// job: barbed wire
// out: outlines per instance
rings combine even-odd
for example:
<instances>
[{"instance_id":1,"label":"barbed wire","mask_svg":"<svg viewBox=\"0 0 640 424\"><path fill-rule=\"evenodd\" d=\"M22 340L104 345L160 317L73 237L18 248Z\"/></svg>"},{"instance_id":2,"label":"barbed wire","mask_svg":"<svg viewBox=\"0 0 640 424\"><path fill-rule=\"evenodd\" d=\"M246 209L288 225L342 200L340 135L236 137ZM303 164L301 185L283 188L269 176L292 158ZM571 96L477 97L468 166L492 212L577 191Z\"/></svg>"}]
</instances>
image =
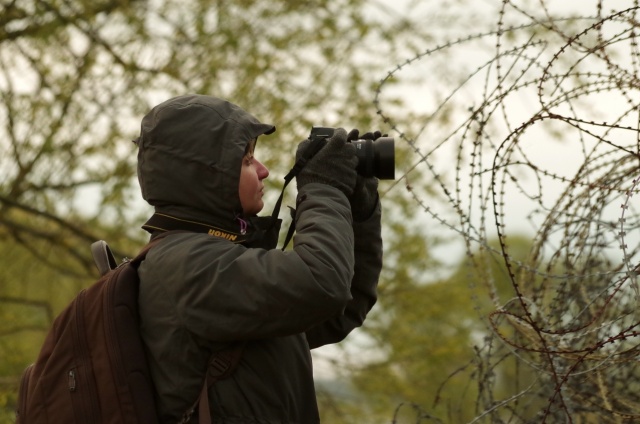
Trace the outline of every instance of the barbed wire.
<instances>
[{"instance_id":1,"label":"barbed wire","mask_svg":"<svg viewBox=\"0 0 640 424\"><path fill-rule=\"evenodd\" d=\"M640 268L640 215L634 201L640 191L640 47L639 2L595 2L595 10L561 14L551 10L552 0L540 0L529 8L520 1L503 0L493 29L434 46L394 67L380 82L374 102L381 117L411 151L413 162L402 169L402 176L388 190L405 188L427 217L464 243L470 266L472 299L489 298L495 311L481 316L487 328L486 343L490 346L501 340L502 349L490 348L477 356L485 366L503 361L505 352L531 371L518 392L497 399L494 384L479 385L480 411L472 423L487 419L496 422L626 422L640 420L640 324L638 275ZM424 96L428 111L413 127L401 123L385 106L384 95L397 75L412 70L436 75L439 68L446 94L436 101ZM506 298L488 268L489 257L500 257L512 289ZM531 245L526 257L513 257L510 235L530 234ZM429 189L410 183L415 172L429 175ZM517 412L517 402L540 405L536 412ZM460 77L455 83L449 76L454 65ZM437 55L449 58L447 63L439 62ZM499 248L491 248L493 239L497 239Z\"/></svg>"}]
</instances>

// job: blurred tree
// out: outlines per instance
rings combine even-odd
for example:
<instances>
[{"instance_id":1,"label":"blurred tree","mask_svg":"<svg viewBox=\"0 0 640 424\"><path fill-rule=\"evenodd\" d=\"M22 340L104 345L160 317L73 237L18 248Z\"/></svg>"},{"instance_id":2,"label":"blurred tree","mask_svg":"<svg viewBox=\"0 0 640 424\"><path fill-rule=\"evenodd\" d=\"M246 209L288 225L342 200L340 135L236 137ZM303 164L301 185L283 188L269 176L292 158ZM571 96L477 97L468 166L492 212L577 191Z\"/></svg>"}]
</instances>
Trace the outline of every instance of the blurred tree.
<instances>
[{"instance_id":1,"label":"blurred tree","mask_svg":"<svg viewBox=\"0 0 640 424\"><path fill-rule=\"evenodd\" d=\"M473 251L461 262L450 276L434 282L426 283L416 276L434 269L434 263L429 261L429 247L422 238L406 235L404 242L413 247L402 252L412 256L408 263L414 264L413 269L407 268L389 270L394 274L385 276L385 291L380 300L383 305L362 330L370 339L369 351L382 353L352 369L352 381L356 392L369 399L370 410L360 412L377 421L362 420L357 422L391 422L393 409L400 405L394 422L404 423L427 422L460 423L469 422L497 399L514 392L514 388L532 383L534 378L531 371L513 362L505 363L509 351L494 335L488 324L489 314L513 296L513 288L498 250L495 246ZM526 258L530 243L526 238L514 237L510 242L510 253L515 260ZM488 282L492 287L482 287L481 293L494 292L495 305L488 296L480 296L476 282Z\"/></svg>"},{"instance_id":2,"label":"blurred tree","mask_svg":"<svg viewBox=\"0 0 640 424\"><path fill-rule=\"evenodd\" d=\"M0 422L11 422L17 380L24 366L34 358L47 325L65 303L96 276L87 245L98 238L109 240L119 256L131 255L146 237L140 226L150 211L139 199L135 176L135 148L129 141L136 137L140 119L150 107L171 96L191 92L219 95L239 104L279 130L259 145L273 176L267 180L274 201L297 145L313 124L383 130L399 137L397 162L405 191L389 182L380 183L384 206L385 269L380 284L380 300L367 324L339 348L345 356L331 355L333 370L341 379L318 386L323 422L464 422L482 414L495 422L531 422L562 389L543 367L552 362L522 348L536 347L542 337L527 324L508 314L493 314L495 329L487 322L491 312L500 308L522 315L509 274L522 269L507 269L499 249L485 247L489 214L502 221L503 205L486 194L499 188L477 179L491 171L482 161L493 158L497 148L521 122L503 99L531 86L538 96L550 86L554 108L576 92L558 89L569 75L580 90L600 92L601 86L587 82L602 70L592 70L584 55L602 53L601 36L573 37L596 21L577 16L558 28L562 19L552 22L547 2L486 2L476 10L465 0L447 2L427 15L415 13L423 0L406 0L408 14L398 14L382 1L350 0L217 0L2 0L0 6L0 323ZM562 289L547 290L549 281L534 274L547 266L541 256L526 279L529 297L559 325L571 314L593 319L585 307L602 285L600 269L584 265L594 282L591 291L584 290L584 279L565 279L552 275ZM589 393L605 393L590 413L615 405L623 384L632 402L620 410L636 410L637 370L620 366L621 373L586 374L580 396L590 400ZM435 227L425 228L425 215L465 239L467 258L455 264L447 276L433 251L448 242ZM531 259L530 242L509 236L509 256ZM572 43L586 74L560 71L575 59L565 48ZM635 29L615 34L611 47L629 34L631 58L637 55ZM609 336L599 331L587 333L595 352ZM423 82L423 96L407 92L405 83ZM429 64L415 72L397 72L422 59ZM410 112L422 101L433 109L424 116ZM465 37L488 21L493 26L481 35ZM611 80L612 86L637 88L623 78ZM538 97L525 99L538 119ZM507 173L504 181L525 182L523 175ZM615 23L637 27L633 14ZM560 407L551 418L566 419L566 408ZM540 389L518 397L531 384L540 384ZM469 84L473 77L485 79L477 88ZM384 77L383 107L377 103ZM513 345L498 341L497 329ZM439 155L442 145L459 145ZM492 115L502 115L506 122L498 125ZM548 139L567 136L557 130ZM545 270L568 267L559 262ZM552 53L546 60L539 47ZM579 206L587 216L593 210ZM415 143L423 135L427 143Z\"/></svg>"},{"instance_id":3,"label":"blurred tree","mask_svg":"<svg viewBox=\"0 0 640 424\"><path fill-rule=\"evenodd\" d=\"M12 415L17 379L25 365L34 359L48 323L73 295L96 277L88 247L93 240L107 239L120 257L132 254L146 236L139 228L150 211L139 199L135 175L135 146L129 141L136 137L140 120L150 107L171 96L191 92L219 95L241 105L264 121L276 124L279 131L260 147L273 176L268 181L274 194L293 159L296 143L306 136L312 124L390 131L377 113L373 101L376 84L389 67L416 53L418 45L429 39L424 22L398 15L382 3L359 0L317 1L95 0L4 0L0 6L0 247L2 268L0 283L0 359L0 421ZM401 248L388 263L399 270L405 266L401 243L393 241L397 227L384 230L391 244ZM393 206L395 227L403 222L402 215L409 204L388 194L384 204ZM389 96L389 105L402 106L404 98ZM402 145L398 145L398 158L407 158ZM413 116L406 114L400 122L410 122Z\"/></svg>"}]
</instances>

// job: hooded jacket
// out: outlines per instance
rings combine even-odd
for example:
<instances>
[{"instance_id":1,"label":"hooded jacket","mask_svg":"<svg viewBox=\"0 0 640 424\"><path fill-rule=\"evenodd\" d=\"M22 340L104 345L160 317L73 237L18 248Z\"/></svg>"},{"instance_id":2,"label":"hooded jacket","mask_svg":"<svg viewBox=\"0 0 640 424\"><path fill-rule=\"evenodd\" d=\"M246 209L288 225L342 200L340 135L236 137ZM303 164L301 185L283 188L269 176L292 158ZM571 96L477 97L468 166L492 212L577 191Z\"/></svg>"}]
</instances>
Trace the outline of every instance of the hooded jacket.
<instances>
[{"instance_id":1,"label":"hooded jacket","mask_svg":"<svg viewBox=\"0 0 640 424\"><path fill-rule=\"evenodd\" d=\"M139 268L141 330L156 391L157 408L162 423L177 423L198 396L211 354L240 342L245 344L241 360L231 377L218 382L208 391L213 423L311 424L319 422L314 386L310 349L340 341L361 324L376 301L376 287L382 264L382 244L380 234L380 205L366 222L352 223L349 201L342 192L325 184L307 184L298 192L296 214L296 234L290 251L251 247L250 239L256 230L251 224L244 233L238 218L241 211L238 190L240 170L246 145L252 139L275 130L233 104L211 96L189 95L171 99L155 108L143 119L138 146L138 174L143 196L155 209L156 213L177 223L197 223L210 231L172 233L151 250ZM148 225L146 229L155 234L165 229Z\"/></svg>"}]
</instances>

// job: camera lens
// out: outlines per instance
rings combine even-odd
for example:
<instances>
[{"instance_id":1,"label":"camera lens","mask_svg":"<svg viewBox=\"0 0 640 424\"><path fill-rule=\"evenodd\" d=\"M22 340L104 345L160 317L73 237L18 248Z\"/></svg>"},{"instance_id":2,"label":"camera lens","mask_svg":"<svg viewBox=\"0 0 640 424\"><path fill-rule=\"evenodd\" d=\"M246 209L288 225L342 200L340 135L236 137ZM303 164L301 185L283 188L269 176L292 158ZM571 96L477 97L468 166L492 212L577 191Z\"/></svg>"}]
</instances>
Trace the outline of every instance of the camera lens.
<instances>
[{"instance_id":1,"label":"camera lens","mask_svg":"<svg viewBox=\"0 0 640 424\"><path fill-rule=\"evenodd\" d=\"M395 179L395 156L394 139L391 137L380 137L376 140L356 140L351 142L356 148L356 155L358 158L357 172L364 177L375 177L379 179L384 179L391 180Z\"/></svg>"},{"instance_id":2,"label":"camera lens","mask_svg":"<svg viewBox=\"0 0 640 424\"><path fill-rule=\"evenodd\" d=\"M373 177L380 179L391 180L395 179L395 146L393 137L380 137L375 140L365 139L356 140L351 142L356 148L356 155L358 159L357 171L360 175L368 178ZM335 128L327 127L313 126L309 138L311 141L328 139L333 135ZM318 144L317 149L312 152L310 158L318 149L322 148L322 144Z\"/></svg>"}]
</instances>

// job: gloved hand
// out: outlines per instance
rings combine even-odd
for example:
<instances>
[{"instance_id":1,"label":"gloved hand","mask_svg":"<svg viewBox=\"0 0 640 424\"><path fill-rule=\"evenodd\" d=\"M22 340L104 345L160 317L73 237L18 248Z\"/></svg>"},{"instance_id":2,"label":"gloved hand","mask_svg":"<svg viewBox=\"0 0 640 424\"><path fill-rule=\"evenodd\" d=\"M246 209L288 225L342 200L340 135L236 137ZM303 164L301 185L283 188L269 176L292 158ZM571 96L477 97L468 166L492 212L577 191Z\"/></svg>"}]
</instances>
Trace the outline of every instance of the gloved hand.
<instances>
[{"instance_id":1,"label":"gloved hand","mask_svg":"<svg viewBox=\"0 0 640 424\"><path fill-rule=\"evenodd\" d=\"M353 219L356 222L362 222L369 218L372 214L378 202L378 179L374 177L366 178L358 174L353 194L349 199L350 201ZM380 131L368 132L360 136L358 129L354 129L348 133L347 139L350 141L361 139L366 139L375 140L383 135Z\"/></svg>"},{"instance_id":2,"label":"gloved hand","mask_svg":"<svg viewBox=\"0 0 640 424\"><path fill-rule=\"evenodd\" d=\"M311 183L321 183L330 185L339 189L349 198L352 196L357 177L356 168L358 161L356 154L356 148L352 144L347 142L347 134L345 130L341 128L337 128L332 136L327 140L325 145L309 160L296 177L297 181L298 190L306 184ZM310 140L305 140L299 144L296 154L296 161L303 156L312 143Z\"/></svg>"},{"instance_id":3,"label":"gloved hand","mask_svg":"<svg viewBox=\"0 0 640 424\"><path fill-rule=\"evenodd\" d=\"M359 139L362 140L376 140L381 137L387 137L389 134L383 134L377 130L373 132L368 132L359 137L359 129L354 129L349 132L347 137L347 141L351 142Z\"/></svg>"}]
</instances>

